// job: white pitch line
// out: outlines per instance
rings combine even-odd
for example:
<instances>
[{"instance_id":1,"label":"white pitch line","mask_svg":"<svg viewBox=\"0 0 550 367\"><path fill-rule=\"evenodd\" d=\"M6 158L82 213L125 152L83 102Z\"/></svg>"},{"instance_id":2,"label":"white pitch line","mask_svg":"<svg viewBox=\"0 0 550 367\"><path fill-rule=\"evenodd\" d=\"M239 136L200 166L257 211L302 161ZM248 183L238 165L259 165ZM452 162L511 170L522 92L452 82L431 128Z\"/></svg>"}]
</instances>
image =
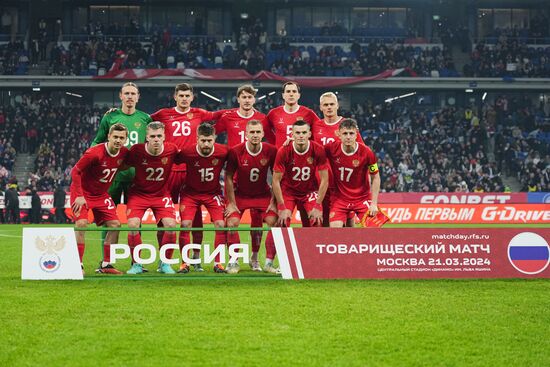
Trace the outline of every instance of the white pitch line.
<instances>
[{"instance_id":1,"label":"white pitch line","mask_svg":"<svg viewBox=\"0 0 550 367\"><path fill-rule=\"evenodd\" d=\"M19 235L12 235L0 234L1 237L9 237L16 238L20 238L23 236Z\"/></svg>"}]
</instances>

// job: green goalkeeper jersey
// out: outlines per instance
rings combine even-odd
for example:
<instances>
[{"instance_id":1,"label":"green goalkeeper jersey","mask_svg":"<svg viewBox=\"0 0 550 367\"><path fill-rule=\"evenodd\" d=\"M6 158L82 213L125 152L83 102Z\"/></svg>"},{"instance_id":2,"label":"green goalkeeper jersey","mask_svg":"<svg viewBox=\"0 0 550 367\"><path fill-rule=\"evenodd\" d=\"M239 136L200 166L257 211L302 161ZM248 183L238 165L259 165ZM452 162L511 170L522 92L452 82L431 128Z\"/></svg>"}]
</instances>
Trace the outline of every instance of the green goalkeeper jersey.
<instances>
[{"instance_id":1,"label":"green goalkeeper jersey","mask_svg":"<svg viewBox=\"0 0 550 367\"><path fill-rule=\"evenodd\" d=\"M107 139L110 127L116 123L121 123L128 128L128 138L125 145L128 148L135 144L145 142L147 124L153 120L151 118L147 113L137 110L131 115L124 114L120 108L115 111L104 115L100 123L98 131L96 136L91 145L96 145L107 141ZM135 168L131 168L116 174L115 181L122 181L127 182L132 180L135 174Z\"/></svg>"}]
</instances>

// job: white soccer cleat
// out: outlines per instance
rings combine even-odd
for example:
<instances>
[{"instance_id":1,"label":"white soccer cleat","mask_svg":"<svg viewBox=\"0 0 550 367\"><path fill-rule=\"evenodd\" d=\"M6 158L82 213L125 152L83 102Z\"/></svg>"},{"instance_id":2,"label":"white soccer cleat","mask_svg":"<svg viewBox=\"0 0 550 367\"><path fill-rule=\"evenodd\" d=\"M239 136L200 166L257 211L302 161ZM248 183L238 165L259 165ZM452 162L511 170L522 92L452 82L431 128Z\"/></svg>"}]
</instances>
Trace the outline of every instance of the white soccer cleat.
<instances>
[{"instance_id":1,"label":"white soccer cleat","mask_svg":"<svg viewBox=\"0 0 550 367\"><path fill-rule=\"evenodd\" d=\"M229 263L227 267L227 268L226 272L229 274L236 274L240 271L240 267L238 263Z\"/></svg>"},{"instance_id":2,"label":"white soccer cleat","mask_svg":"<svg viewBox=\"0 0 550 367\"><path fill-rule=\"evenodd\" d=\"M258 260L250 260L250 266L252 271L261 272L262 272L262 269Z\"/></svg>"}]
</instances>

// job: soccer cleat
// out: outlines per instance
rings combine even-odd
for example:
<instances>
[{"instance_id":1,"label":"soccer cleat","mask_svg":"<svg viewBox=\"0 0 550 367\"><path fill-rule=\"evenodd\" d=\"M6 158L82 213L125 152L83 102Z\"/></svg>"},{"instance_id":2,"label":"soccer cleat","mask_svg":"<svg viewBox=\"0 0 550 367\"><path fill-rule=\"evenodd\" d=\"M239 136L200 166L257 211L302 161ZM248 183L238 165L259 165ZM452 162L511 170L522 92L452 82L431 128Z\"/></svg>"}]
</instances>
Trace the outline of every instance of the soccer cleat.
<instances>
[{"instance_id":1,"label":"soccer cleat","mask_svg":"<svg viewBox=\"0 0 550 367\"><path fill-rule=\"evenodd\" d=\"M262 270L262 269L258 260L250 260L250 266L252 271L261 272Z\"/></svg>"},{"instance_id":2,"label":"soccer cleat","mask_svg":"<svg viewBox=\"0 0 550 367\"><path fill-rule=\"evenodd\" d=\"M240 271L240 267L239 264L235 262L236 263L230 263L228 264L226 272L230 274L236 274Z\"/></svg>"},{"instance_id":3,"label":"soccer cleat","mask_svg":"<svg viewBox=\"0 0 550 367\"><path fill-rule=\"evenodd\" d=\"M198 264L193 264L193 268L195 272L204 272L204 270L201 264L200 263Z\"/></svg>"},{"instance_id":4,"label":"soccer cleat","mask_svg":"<svg viewBox=\"0 0 550 367\"><path fill-rule=\"evenodd\" d=\"M215 264L214 268L213 269L215 273L227 273L226 269L224 268L222 264Z\"/></svg>"},{"instance_id":5,"label":"soccer cleat","mask_svg":"<svg viewBox=\"0 0 550 367\"><path fill-rule=\"evenodd\" d=\"M183 262L182 262L178 271L177 272L177 273L184 274L189 272L189 265L187 263Z\"/></svg>"},{"instance_id":6,"label":"soccer cleat","mask_svg":"<svg viewBox=\"0 0 550 367\"><path fill-rule=\"evenodd\" d=\"M84 278L85 274L85 273L83 265L81 263L82 275Z\"/></svg>"},{"instance_id":7,"label":"soccer cleat","mask_svg":"<svg viewBox=\"0 0 550 367\"><path fill-rule=\"evenodd\" d=\"M273 264L266 264L264 267L264 271L269 273L276 274L280 274L280 270L279 269L274 267Z\"/></svg>"},{"instance_id":8,"label":"soccer cleat","mask_svg":"<svg viewBox=\"0 0 550 367\"><path fill-rule=\"evenodd\" d=\"M94 271L99 274L103 274L120 275L124 273L120 271L115 268L112 264L108 264L107 266L103 267L101 263L100 261L99 267Z\"/></svg>"},{"instance_id":9,"label":"soccer cleat","mask_svg":"<svg viewBox=\"0 0 550 367\"><path fill-rule=\"evenodd\" d=\"M143 272L143 267L141 264L135 263L134 263L131 268L127 271L127 274L134 274L132 275L138 274L142 274Z\"/></svg>"},{"instance_id":10,"label":"soccer cleat","mask_svg":"<svg viewBox=\"0 0 550 367\"><path fill-rule=\"evenodd\" d=\"M164 274L174 274L177 272L173 270L170 265L163 262L159 261L159 265L157 269L157 272Z\"/></svg>"}]
</instances>

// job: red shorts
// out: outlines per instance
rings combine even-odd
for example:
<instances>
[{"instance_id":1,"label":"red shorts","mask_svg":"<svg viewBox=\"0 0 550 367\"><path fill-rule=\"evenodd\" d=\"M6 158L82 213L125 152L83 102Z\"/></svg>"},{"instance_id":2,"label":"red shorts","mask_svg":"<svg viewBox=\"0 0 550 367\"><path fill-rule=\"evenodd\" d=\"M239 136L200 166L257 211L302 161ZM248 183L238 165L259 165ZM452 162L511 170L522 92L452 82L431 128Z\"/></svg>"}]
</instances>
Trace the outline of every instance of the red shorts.
<instances>
[{"instance_id":1,"label":"red shorts","mask_svg":"<svg viewBox=\"0 0 550 367\"><path fill-rule=\"evenodd\" d=\"M105 196L92 198L88 197L85 197L86 201L86 205L83 206L78 217L73 216L75 221L79 220L88 219L88 210L92 211L94 217L94 221L99 227L103 224L108 221L119 220L116 210L116 206L112 198L107 194L103 195ZM71 207L77 197L72 192L70 199Z\"/></svg>"},{"instance_id":2,"label":"red shorts","mask_svg":"<svg viewBox=\"0 0 550 367\"><path fill-rule=\"evenodd\" d=\"M193 220L198 209L203 205L205 206L209 213L213 222L218 221L224 221L224 211L225 205L223 196L212 194L191 194L181 193L180 198L180 216L182 221L187 220Z\"/></svg>"},{"instance_id":3,"label":"red shorts","mask_svg":"<svg viewBox=\"0 0 550 367\"><path fill-rule=\"evenodd\" d=\"M163 197L141 195L138 193L133 192L129 199L127 206L127 218L137 218L142 219L147 209L151 208L157 222L164 218L168 218L175 219L175 209L171 197L167 195Z\"/></svg>"},{"instance_id":4,"label":"red shorts","mask_svg":"<svg viewBox=\"0 0 550 367\"><path fill-rule=\"evenodd\" d=\"M351 202L340 198L333 197L331 204L331 208L329 217L331 222L340 221L346 223L347 218L349 218L350 214L354 215L354 213L361 219L368 211L371 201L369 200L360 200Z\"/></svg>"},{"instance_id":5,"label":"red shorts","mask_svg":"<svg viewBox=\"0 0 550 367\"><path fill-rule=\"evenodd\" d=\"M298 210L305 210L308 214L314 208L316 201L318 197L318 192L314 191L302 196L296 196L288 194L283 192L284 204L286 208L292 212L296 206ZM301 220L304 226L309 226L312 224L308 221ZM287 224L288 227L290 225L290 221Z\"/></svg>"},{"instance_id":6,"label":"red shorts","mask_svg":"<svg viewBox=\"0 0 550 367\"><path fill-rule=\"evenodd\" d=\"M244 211L248 209L250 210L251 217L255 216L259 216L262 218L262 222L267 216L277 216L277 213L271 210L267 212L266 211L269 206L272 197L255 197L255 198L235 196L237 207L241 213L236 212L232 213L228 218L236 218L240 219Z\"/></svg>"},{"instance_id":7,"label":"red shorts","mask_svg":"<svg viewBox=\"0 0 550 367\"><path fill-rule=\"evenodd\" d=\"M179 203L180 192L185 182L186 176L186 171L171 171L171 172L167 180L167 186L170 192L170 195L172 199L173 203Z\"/></svg>"}]
</instances>

